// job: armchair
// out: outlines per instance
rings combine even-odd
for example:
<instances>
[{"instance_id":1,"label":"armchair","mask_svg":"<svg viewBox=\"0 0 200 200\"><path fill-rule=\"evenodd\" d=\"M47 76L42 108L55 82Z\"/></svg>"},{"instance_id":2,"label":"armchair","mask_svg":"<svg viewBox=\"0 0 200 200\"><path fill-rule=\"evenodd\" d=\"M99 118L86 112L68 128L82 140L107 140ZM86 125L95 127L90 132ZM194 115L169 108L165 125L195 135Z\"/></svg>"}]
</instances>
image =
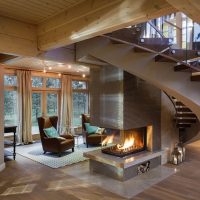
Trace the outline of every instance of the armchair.
<instances>
[{"instance_id":1,"label":"armchair","mask_svg":"<svg viewBox=\"0 0 200 200\"><path fill-rule=\"evenodd\" d=\"M44 153L49 152L58 153L60 157L61 155L61 153L69 149L72 149L72 152L74 152L74 137L70 135L59 135L64 138L65 138L65 140L61 138L48 138L45 134L43 129L46 128L52 127L53 126L56 130L57 128L58 117L57 116L53 116L51 117L39 117L38 120L39 129L40 133L41 141Z\"/></svg>"},{"instance_id":2,"label":"armchair","mask_svg":"<svg viewBox=\"0 0 200 200\"><path fill-rule=\"evenodd\" d=\"M90 115L86 114L82 114L82 122L83 136L84 142L86 145L88 149L88 145L96 145L101 144L102 139L106 138L105 137L104 135L100 135L95 133L96 134L88 134L86 130L85 123L90 123Z\"/></svg>"}]
</instances>

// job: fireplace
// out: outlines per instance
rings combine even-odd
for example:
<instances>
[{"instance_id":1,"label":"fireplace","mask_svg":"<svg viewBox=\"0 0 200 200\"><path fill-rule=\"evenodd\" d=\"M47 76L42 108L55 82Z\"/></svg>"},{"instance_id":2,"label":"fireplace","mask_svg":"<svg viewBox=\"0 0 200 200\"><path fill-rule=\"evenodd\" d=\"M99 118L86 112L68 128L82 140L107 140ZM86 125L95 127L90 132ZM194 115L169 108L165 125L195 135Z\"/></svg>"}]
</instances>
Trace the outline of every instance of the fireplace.
<instances>
[{"instance_id":1,"label":"fireplace","mask_svg":"<svg viewBox=\"0 0 200 200\"><path fill-rule=\"evenodd\" d=\"M146 150L147 136L147 129L146 127L142 127L142 128L131 129L127 130L122 130L120 131L120 135L117 136L116 134L109 134L102 142L102 152L106 154L112 155L114 156L123 157L136 153Z\"/></svg>"}]
</instances>

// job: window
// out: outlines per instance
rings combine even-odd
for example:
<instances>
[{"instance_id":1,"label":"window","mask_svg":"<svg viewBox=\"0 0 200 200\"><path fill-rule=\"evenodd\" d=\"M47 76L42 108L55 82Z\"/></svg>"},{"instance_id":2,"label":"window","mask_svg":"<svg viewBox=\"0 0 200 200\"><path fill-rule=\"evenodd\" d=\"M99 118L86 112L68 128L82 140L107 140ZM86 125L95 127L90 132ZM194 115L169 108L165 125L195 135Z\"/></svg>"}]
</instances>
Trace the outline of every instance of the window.
<instances>
[{"instance_id":1,"label":"window","mask_svg":"<svg viewBox=\"0 0 200 200\"><path fill-rule=\"evenodd\" d=\"M88 89L88 85L87 81L78 80L74 80L72 81L73 97L73 126L81 126L81 114L90 112L89 111L89 106Z\"/></svg>"},{"instance_id":2,"label":"window","mask_svg":"<svg viewBox=\"0 0 200 200\"><path fill-rule=\"evenodd\" d=\"M39 117L42 115L42 93L38 92L34 92L33 94L32 92L32 133L34 134L39 133L39 129L37 119Z\"/></svg>"},{"instance_id":3,"label":"window","mask_svg":"<svg viewBox=\"0 0 200 200\"><path fill-rule=\"evenodd\" d=\"M87 82L85 81L72 81L72 88L75 89L87 89Z\"/></svg>"},{"instance_id":4,"label":"window","mask_svg":"<svg viewBox=\"0 0 200 200\"><path fill-rule=\"evenodd\" d=\"M17 92L13 90L5 90L4 93L4 124L7 125L17 125Z\"/></svg>"},{"instance_id":5,"label":"window","mask_svg":"<svg viewBox=\"0 0 200 200\"><path fill-rule=\"evenodd\" d=\"M47 93L47 115L49 116L53 116L58 115L58 94L56 93Z\"/></svg>"},{"instance_id":6,"label":"window","mask_svg":"<svg viewBox=\"0 0 200 200\"><path fill-rule=\"evenodd\" d=\"M73 95L73 125L76 126L80 126L81 124L81 114L86 113L88 113L88 95L87 93L79 92L74 92Z\"/></svg>"},{"instance_id":7,"label":"window","mask_svg":"<svg viewBox=\"0 0 200 200\"><path fill-rule=\"evenodd\" d=\"M17 79L16 75L12 74L5 74L4 77L4 113L4 124L7 125L16 125L18 124L17 107L17 93L16 89L17 83Z\"/></svg>"},{"instance_id":8,"label":"window","mask_svg":"<svg viewBox=\"0 0 200 200\"><path fill-rule=\"evenodd\" d=\"M17 86L17 77L14 75L4 75L4 85L7 86Z\"/></svg>"},{"instance_id":9,"label":"window","mask_svg":"<svg viewBox=\"0 0 200 200\"><path fill-rule=\"evenodd\" d=\"M42 88L43 86L43 78L41 77L32 77L32 87L38 88Z\"/></svg>"},{"instance_id":10,"label":"window","mask_svg":"<svg viewBox=\"0 0 200 200\"><path fill-rule=\"evenodd\" d=\"M32 79L32 128L32 133L34 134L39 133L37 118L43 115L46 116L51 116L58 115L59 101L60 88L61 84L59 78L45 77L33 76Z\"/></svg>"},{"instance_id":11,"label":"window","mask_svg":"<svg viewBox=\"0 0 200 200\"><path fill-rule=\"evenodd\" d=\"M46 83L46 88L60 88L61 87L60 80L61 79L55 78L47 78Z\"/></svg>"}]
</instances>

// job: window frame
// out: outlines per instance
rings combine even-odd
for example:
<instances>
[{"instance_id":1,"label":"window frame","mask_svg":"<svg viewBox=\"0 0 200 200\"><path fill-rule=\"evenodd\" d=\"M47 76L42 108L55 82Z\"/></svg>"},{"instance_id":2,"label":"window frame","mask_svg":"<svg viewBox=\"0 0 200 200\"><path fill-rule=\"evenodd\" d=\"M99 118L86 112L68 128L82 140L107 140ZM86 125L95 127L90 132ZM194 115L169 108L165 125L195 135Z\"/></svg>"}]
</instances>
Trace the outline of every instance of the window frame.
<instances>
[{"instance_id":1,"label":"window frame","mask_svg":"<svg viewBox=\"0 0 200 200\"><path fill-rule=\"evenodd\" d=\"M57 104L57 112L58 117L60 114L61 98L61 88L47 88L46 86L46 82L48 78L55 78L60 80L61 83L61 79L62 78L57 76L59 75L51 75L47 73L48 74L44 74L37 72L33 73L32 72L32 77L41 77L43 78L43 82L42 87L32 87L32 93L41 93L42 95L42 114L43 116L47 116L47 94L49 93L53 93L58 95ZM60 83L60 87L61 85Z\"/></svg>"},{"instance_id":2,"label":"window frame","mask_svg":"<svg viewBox=\"0 0 200 200\"><path fill-rule=\"evenodd\" d=\"M13 86L7 85L4 84L4 92L7 91L16 91L17 93L17 86ZM7 70L5 70L4 76L7 75L10 76L17 76L15 72L12 70L13 71ZM4 115L4 126L5 124L5 113ZM17 122L18 124L18 119ZM4 77L3 78L4 81Z\"/></svg>"},{"instance_id":3,"label":"window frame","mask_svg":"<svg viewBox=\"0 0 200 200\"><path fill-rule=\"evenodd\" d=\"M88 102L88 113L90 113L90 102L89 87L89 83L88 79L82 78L72 78L71 82L72 94L72 126L74 126L75 128L74 121L74 115L73 100L73 93L83 93L87 94ZM82 88L78 89L73 89L72 84L73 81L82 81L86 82L86 89L80 89ZM81 125L77 127L79 127L83 126L80 124Z\"/></svg>"}]
</instances>

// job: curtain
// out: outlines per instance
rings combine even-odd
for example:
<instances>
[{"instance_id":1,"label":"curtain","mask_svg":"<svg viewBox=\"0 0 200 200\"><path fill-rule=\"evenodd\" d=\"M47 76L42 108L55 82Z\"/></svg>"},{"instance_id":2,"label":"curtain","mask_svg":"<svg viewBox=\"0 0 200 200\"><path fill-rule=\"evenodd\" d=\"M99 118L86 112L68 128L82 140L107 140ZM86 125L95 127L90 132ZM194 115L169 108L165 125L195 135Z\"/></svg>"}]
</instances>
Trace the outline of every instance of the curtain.
<instances>
[{"instance_id":1,"label":"curtain","mask_svg":"<svg viewBox=\"0 0 200 200\"><path fill-rule=\"evenodd\" d=\"M60 133L64 132L68 132L67 133L71 131L72 121L72 91L71 80L71 76L67 75L63 75L62 77L61 92L61 104L60 121Z\"/></svg>"},{"instance_id":2,"label":"curtain","mask_svg":"<svg viewBox=\"0 0 200 200\"><path fill-rule=\"evenodd\" d=\"M27 143L32 143L32 130L31 132L32 126L32 86L31 71L19 70L17 70L17 77L18 85L17 89L18 95L18 117L19 121L18 130L18 139L20 143L29 144Z\"/></svg>"}]
</instances>

